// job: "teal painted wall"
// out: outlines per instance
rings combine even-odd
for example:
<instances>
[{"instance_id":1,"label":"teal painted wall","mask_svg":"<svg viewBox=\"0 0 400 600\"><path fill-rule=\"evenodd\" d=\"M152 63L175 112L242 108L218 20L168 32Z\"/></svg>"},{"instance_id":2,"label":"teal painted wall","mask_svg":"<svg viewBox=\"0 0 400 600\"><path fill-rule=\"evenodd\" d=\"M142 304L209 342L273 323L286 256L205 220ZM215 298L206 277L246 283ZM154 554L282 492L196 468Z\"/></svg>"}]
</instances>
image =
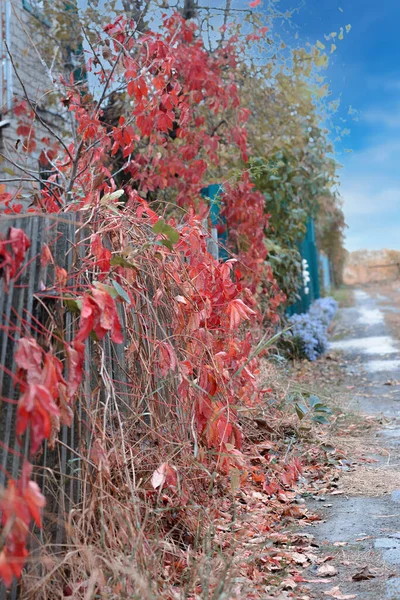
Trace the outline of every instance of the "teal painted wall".
<instances>
[{"instance_id":1,"label":"teal painted wall","mask_svg":"<svg viewBox=\"0 0 400 600\"><path fill-rule=\"evenodd\" d=\"M289 307L287 311L288 315L300 314L308 311L311 305L316 299L320 298L319 265L318 253L316 241L315 226L314 220L311 217L308 222L305 237L299 245L299 249L303 262L306 261L310 280L305 286L302 280L298 291L299 299L296 303Z\"/></svg>"}]
</instances>

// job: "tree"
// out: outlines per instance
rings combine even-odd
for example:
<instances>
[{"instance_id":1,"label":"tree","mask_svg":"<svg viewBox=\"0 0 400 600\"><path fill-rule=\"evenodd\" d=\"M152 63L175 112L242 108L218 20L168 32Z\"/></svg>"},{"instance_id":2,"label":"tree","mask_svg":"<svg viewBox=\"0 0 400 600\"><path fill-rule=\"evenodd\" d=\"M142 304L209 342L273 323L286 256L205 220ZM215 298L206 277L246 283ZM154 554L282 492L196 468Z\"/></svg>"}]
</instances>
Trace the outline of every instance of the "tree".
<instances>
[{"instance_id":1,"label":"tree","mask_svg":"<svg viewBox=\"0 0 400 600\"><path fill-rule=\"evenodd\" d=\"M327 87L320 73L326 66L326 56L318 45L306 51L302 49L288 51L286 57L281 56L278 64L272 61L263 67L257 64L242 67L241 100L249 109L249 119L247 127L250 160L249 169L257 188L265 196L265 210L269 217L269 227L265 239L269 254L268 261L281 290L286 293L288 305L295 302L301 279L301 258L297 247L305 234L307 221L310 217L316 219L319 248L327 253L333 266L336 281L340 282L340 274L344 254L343 243L344 217L338 192L338 165L333 156L334 151L329 132L323 122L328 123L336 104L326 102Z\"/></svg>"}]
</instances>

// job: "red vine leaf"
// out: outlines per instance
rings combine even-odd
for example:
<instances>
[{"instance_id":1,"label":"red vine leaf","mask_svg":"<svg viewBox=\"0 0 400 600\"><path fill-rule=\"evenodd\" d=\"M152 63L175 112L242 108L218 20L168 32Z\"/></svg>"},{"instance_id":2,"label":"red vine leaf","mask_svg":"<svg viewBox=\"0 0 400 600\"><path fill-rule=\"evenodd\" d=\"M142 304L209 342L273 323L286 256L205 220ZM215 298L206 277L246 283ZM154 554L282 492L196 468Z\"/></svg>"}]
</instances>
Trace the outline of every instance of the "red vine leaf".
<instances>
[{"instance_id":1,"label":"red vine leaf","mask_svg":"<svg viewBox=\"0 0 400 600\"><path fill-rule=\"evenodd\" d=\"M31 242L22 229L11 227L9 232L8 239L0 239L0 274L3 273L7 290L10 281L17 274L24 259L26 252L31 245Z\"/></svg>"},{"instance_id":2,"label":"red vine leaf","mask_svg":"<svg viewBox=\"0 0 400 600\"><path fill-rule=\"evenodd\" d=\"M25 461L22 469L21 478L18 486L22 496L24 499L31 516L37 525L40 527L42 526L41 517L41 512L46 504L46 498L41 494L40 489L36 482L30 480L32 470L32 466L29 462Z\"/></svg>"},{"instance_id":3,"label":"red vine leaf","mask_svg":"<svg viewBox=\"0 0 400 600\"><path fill-rule=\"evenodd\" d=\"M110 261L112 256L111 251L107 248L103 246L100 236L97 234L92 234L91 239L91 247L90 245L91 252L96 258L95 266L100 270L99 278L100 280L104 279L110 270Z\"/></svg>"},{"instance_id":4,"label":"red vine leaf","mask_svg":"<svg viewBox=\"0 0 400 600\"><path fill-rule=\"evenodd\" d=\"M165 486L169 487L176 490L178 481L176 469L170 465L166 462L160 465L153 473L151 480L152 485L154 489L161 489Z\"/></svg>"},{"instance_id":5,"label":"red vine leaf","mask_svg":"<svg viewBox=\"0 0 400 600\"><path fill-rule=\"evenodd\" d=\"M98 339L102 340L106 333L110 332L112 340L116 343L122 343L124 339L122 334L121 327L115 303L109 293L104 290L92 287L92 296L85 295L82 302L82 306L79 331L75 341L82 342L90 335L91 331L94 331Z\"/></svg>"},{"instance_id":6,"label":"red vine leaf","mask_svg":"<svg viewBox=\"0 0 400 600\"><path fill-rule=\"evenodd\" d=\"M158 364L160 368L161 374L164 378L166 376L169 370L175 370L177 366L177 361L175 353L173 348L170 343L164 342L158 342L158 351L159 355L158 360Z\"/></svg>"},{"instance_id":7,"label":"red vine leaf","mask_svg":"<svg viewBox=\"0 0 400 600\"><path fill-rule=\"evenodd\" d=\"M30 384L20 398L18 402L16 428L17 437L21 444L21 437L26 431L29 425L31 436L31 455L35 454L40 447L44 439L49 439L52 428L51 414L59 418L60 412L49 391L44 385L36 384Z\"/></svg>"},{"instance_id":8,"label":"red vine leaf","mask_svg":"<svg viewBox=\"0 0 400 600\"><path fill-rule=\"evenodd\" d=\"M68 371L68 394L70 398L73 398L78 390L82 380L83 374L83 370L85 346L83 342L75 340L72 345L67 345Z\"/></svg>"},{"instance_id":9,"label":"red vine leaf","mask_svg":"<svg viewBox=\"0 0 400 600\"><path fill-rule=\"evenodd\" d=\"M16 269L20 269L19 268L25 257L26 252L29 248L31 246L31 242L22 229L11 227L9 234L9 238L11 245L12 250L15 257L16 265Z\"/></svg>"},{"instance_id":10,"label":"red vine leaf","mask_svg":"<svg viewBox=\"0 0 400 600\"><path fill-rule=\"evenodd\" d=\"M41 379L42 370L41 372L42 357L43 353L41 348L33 338L20 338L17 343L18 347L14 355L15 362L19 368L26 371L26 381L29 383L39 383Z\"/></svg>"},{"instance_id":11,"label":"red vine leaf","mask_svg":"<svg viewBox=\"0 0 400 600\"><path fill-rule=\"evenodd\" d=\"M235 299L228 303L227 311L229 319L229 323L230 329L237 328L243 320L248 320L251 316L257 314L253 310L248 307L241 299Z\"/></svg>"},{"instance_id":12,"label":"red vine leaf","mask_svg":"<svg viewBox=\"0 0 400 600\"><path fill-rule=\"evenodd\" d=\"M115 302L111 296L105 291L98 289L92 289L93 297L100 309L99 326L95 328L96 334L100 331L103 338L104 336L103 332L111 331L111 339L116 343L122 343L124 340L118 315Z\"/></svg>"},{"instance_id":13,"label":"red vine leaf","mask_svg":"<svg viewBox=\"0 0 400 600\"><path fill-rule=\"evenodd\" d=\"M50 263L54 264L54 259L50 250L47 244L44 244L42 249L40 262L42 267L45 267Z\"/></svg>"}]
</instances>

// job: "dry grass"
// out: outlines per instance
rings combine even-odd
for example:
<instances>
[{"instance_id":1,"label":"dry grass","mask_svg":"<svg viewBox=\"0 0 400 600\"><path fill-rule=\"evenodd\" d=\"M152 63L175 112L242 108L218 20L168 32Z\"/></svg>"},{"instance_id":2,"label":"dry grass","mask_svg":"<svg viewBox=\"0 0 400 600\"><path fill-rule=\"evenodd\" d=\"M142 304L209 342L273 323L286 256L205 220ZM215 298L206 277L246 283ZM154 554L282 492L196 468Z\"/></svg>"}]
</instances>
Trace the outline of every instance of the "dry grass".
<instances>
[{"instance_id":1,"label":"dry grass","mask_svg":"<svg viewBox=\"0 0 400 600\"><path fill-rule=\"evenodd\" d=\"M400 471L390 467L367 467L357 466L356 468L342 474L340 481L341 488L347 496L359 496L378 497L386 494L390 494L392 491L400 488Z\"/></svg>"},{"instance_id":2,"label":"dry grass","mask_svg":"<svg viewBox=\"0 0 400 600\"><path fill-rule=\"evenodd\" d=\"M135 600L185 599L220 600L246 597L259 551L254 545L243 546L243 538L259 537L258 527L267 532L281 520L283 524L292 518L291 510L275 499L267 506L257 499L258 513L254 512L251 476L255 454L263 472L270 471L271 481L280 476L273 461L253 447L267 442L275 448L278 464L285 466L297 450L290 440L298 434L292 408L283 408L288 389L272 363L265 363L260 377L262 387L267 388L265 404L239 410L239 420L245 436L245 455L237 458L235 473L241 480L235 483L221 468L222 456L205 444L194 424L194 402L182 401L182 377L175 369L163 374L158 359L159 342L171 343L180 361L203 352L205 365L212 359L207 340L195 346L193 329L170 332L177 317L175 296L188 297L193 283L184 258L179 272L187 275L183 282L176 282L177 261L154 261L154 249L148 246L148 233L125 218L131 244L123 258L136 266L129 273L138 292L134 311L124 308L126 328L125 359L127 393L122 393L120 383L114 381L106 346L94 343L92 373L86 373L89 390L81 396L80 446L74 449L76 466L73 477L79 488L79 495L67 499L58 519L52 511L46 514L44 532L37 533L29 568L24 572L21 584L23 600L51 600L68 597L84 600L109 600L124 598ZM171 465L176 481L162 489L152 485L152 475L163 462ZM238 387L237 406L250 399L250 389L245 382ZM118 244L120 233L105 226L102 234L109 234L113 244ZM195 372L185 394L200 388ZM60 502L64 482L60 480L53 500ZM249 506L259 523L255 526L249 516ZM60 531L60 542L55 543L55 531ZM229 397L222 387L221 398ZM240 487L251 486L245 494Z\"/></svg>"},{"instance_id":3,"label":"dry grass","mask_svg":"<svg viewBox=\"0 0 400 600\"><path fill-rule=\"evenodd\" d=\"M336 289L330 294L338 303L340 308L347 308L353 306L354 302L354 290L350 287L343 286Z\"/></svg>"},{"instance_id":4,"label":"dry grass","mask_svg":"<svg viewBox=\"0 0 400 600\"><path fill-rule=\"evenodd\" d=\"M268 389L266 403L258 408L240 411L240 420L245 438L244 457L246 463L241 487L232 494L231 481L206 463L194 458L192 448L163 428L162 441L135 415L113 414L114 422L121 427L119 436L103 430L104 457L96 469L84 460L81 474L82 498L66 517L64 547L52 545L50 540L38 549L34 562L42 566L27 571L23 579L23 599L28 600L52 600L65 596L85 600L111 600L125 598L132 600L184 600L238 600L259 592L259 581L253 579L254 569L260 558L260 548L271 544L268 533L308 514L297 506L270 499L267 504L256 499L260 489L245 472L254 468L269 474L271 481L280 475L279 465L290 464L294 456L301 455L305 464L309 463L313 473L319 458L318 446L324 441L319 439L310 424L300 427L292 405L286 402L293 385L287 371L269 361L262 361L260 384ZM162 460L170 460L177 468L178 482L177 491L155 492L150 483L152 473ZM321 478L331 471L317 467ZM265 580L274 575L265 565ZM270 450L275 458L271 463L266 459ZM295 488L300 491L306 480ZM314 453L308 457L310 446ZM266 558L269 551L262 550Z\"/></svg>"},{"instance_id":5,"label":"dry grass","mask_svg":"<svg viewBox=\"0 0 400 600\"><path fill-rule=\"evenodd\" d=\"M173 337L170 326L177 320L175 296L188 297L193 282L183 256L180 264L154 257L157 248L148 245L149 233L146 227L139 227L126 216L124 236L129 237L130 245L123 258L136 267L126 272L131 279L124 282L126 286L134 285L136 303L133 311L125 307L125 365L127 381L122 387L113 378L107 347L102 344L94 344L92 372L85 375L91 391L81 398L81 445L76 449L78 466L74 476L80 490L79 496L67 499L70 506L55 524L55 514L46 514L45 532L35 543L36 549L31 558L33 567L25 571L22 582L23 596L26 600L51 600L64 597L111 600L115 598L146 599L197 597L201 590L202 598L223 598L230 584L232 553L221 555L215 529L220 498L229 495L229 483L219 473L216 455L201 444L193 422L193 407L181 400L181 377L174 368L165 373L160 365L159 343L170 343L180 361L190 356L193 332L183 330ZM177 480L169 488L155 489L151 482L152 473L163 463L171 464ZM102 233L109 236L113 247L120 248L122 235L111 221L109 228L105 221ZM62 530L62 544L54 542L54 529ZM178 265L184 281L178 284L174 275ZM202 344L205 364L209 353L207 345Z\"/></svg>"},{"instance_id":6,"label":"dry grass","mask_svg":"<svg viewBox=\"0 0 400 600\"><path fill-rule=\"evenodd\" d=\"M317 492L319 484L327 485L336 468L328 461L324 448L328 434L307 419L300 424L293 407L293 396L309 389L306 364L300 363L294 370L268 359L261 362L258 384L265 391L263 404L249 403L252 388L245 383L238 387L237 405L238 421L244 436L243 456L239 455L228 477L221 467L223 457L205 443L194 424L194 402L189 393L200 388L198 375L194 372L186 391L182 392L182 377L175 369L162 374L158 359L159 342L171 343L180 362L201 352L206 365L212 360L206 337L202 344L194 344L195 330L172 330L177 316L173 298L188 297L192 282L185 261L179 269L188 276L182 283L176 279L177 264L168 260L154 263L153 249L147 247L148 233L127 222L131 243L125 259L136 266L130 274L138 292L134 311L125 309L126 334L125 355L128 392L123 395L113 379L104 345L95 344L91 391L82 397L80 426L83 430L75 474L80 490L79 497L68 499L71 505L56 523L54 514L46 514L48 535L38 536L31 562L22 579L22 597L26 600L53 600L64 597L86 600L111 600L125 598L132 600L221 600L245 598L259 590L261 573L263 585L277 568L269 562L279 551L264 549L276 531L297 519L307 518L307 509L295 503L296 494L310 490ZM169 463L176 481L162 489L152 485L152 476L162 463ZM300 482L284 483L295 457L299 457L304 470ZM264 478L286 491L286 497L263 491ZM62 531L61 542L55 544L54 529ZM228 381L220 394L227 398ZM287 561L283 555L283 571Z\"/></svg>"}]
</instances>

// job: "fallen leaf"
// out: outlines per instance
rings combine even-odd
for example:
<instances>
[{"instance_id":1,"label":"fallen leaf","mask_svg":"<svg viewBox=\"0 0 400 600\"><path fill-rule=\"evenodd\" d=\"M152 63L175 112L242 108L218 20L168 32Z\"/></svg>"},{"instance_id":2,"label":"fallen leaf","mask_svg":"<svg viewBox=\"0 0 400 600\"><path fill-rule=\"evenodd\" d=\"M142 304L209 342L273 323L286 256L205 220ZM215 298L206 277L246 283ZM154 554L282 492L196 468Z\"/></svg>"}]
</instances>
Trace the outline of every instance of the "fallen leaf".
<instances>
[{"instance_id":1,"label":"fallen leaf","mask_svg":"<svg viewBox=\"0 0 400 600\"><path fill-rule=\"evenodd\" d=\"M321 563L318 563L318 559L319 561L318 556L311 552L306 552L305 554L309 560L310 562L314 563L319 564Z\"/></svg>"},{"instance_id":2,"label":"fallen leaf","mask_svg":"<svg viewBox=\"0 0 400 600\"><path fill-rule=\"evenodd\" d=\"M335 586L330 590L324 591L324 595L331 597L337 600L352 600L358 596L354 594L346 595L345 595L340 591L339 586Z\"/></svg>"},{"instance_id":3,"label":"fallen leaf","mask_svg":"<svg viewBox=\"0 0 400 600\"><path fill-rule=\"evenodd\" d=\"M320 558L318 558L316 562L320 565L327 562L331 560L333 560L334 556L331 555L327 555L327 556Z\"/></svg>"},{"instance_id":4,"label":"fallen leaf","mask_svg":"<svg viewBox=\"0 0 400 600\"><path fill-rule=\"evenodd\" d=\"M298 552L293 552L295 553L291 554L291 557L294 562L298 564L303 564L307 562L308 561L307 557L303 554L297 553Z\"/></svg>"},{"instance_id":5,"label":"fallen leaf","mask_svg":"<svg viewBox=\"0 0 400 600\"><path fill-rule=\"evenodd\" d=\"M372 579L376 577L376 575L372 570L371 572L369 568L370 567L366 566L362 569L351 577L355 581L361 581L368 580Z\"/></svg>"},{"instance_id":6,"label":"fallen leaf","mask_svg":"<svg viewBox=\"0 0 400 600\"><path fill-rule=\"evenodd\" d=\"M286 590L295 590L293 589L297 588L297 583L292 579L285 579L287 580L283 580L281 584L281 587Z\"/></svg>"},{"instance_id":7,"label":"fallen leaf","mask_svg":"<svg viewBox=\"0 0 400 600\"><path fill-rule=\"evenodd\" d=\"M165 482L166 478L166 468L167 464L163 463L154 471L151 480L152 485L154 489L156 489L163 486Z\"/></svg>"},{"instance_id":8,"label":"fallen leaf","mask_svg":"<svg viewBox=\"0 0 400 600\"><path fill-rule=\"evenodd\" d=\"M337 541L339 542L334 542L333 546L334 545L336 547L342 547L348 545L348 542L341 542Z\"/></svg>"},{"instance_id":9,"label":"fallen leaf","mask_svg":"<svg viewBox=\"0 0 400 600\"><path fill-rule=\"evenodd\" d=\"M338 571L336 567L332 565L324 564L319 567L317 571L318 575L322 576L323 577L333 577L338 574Z\"/></svg>"}]
</instances>

